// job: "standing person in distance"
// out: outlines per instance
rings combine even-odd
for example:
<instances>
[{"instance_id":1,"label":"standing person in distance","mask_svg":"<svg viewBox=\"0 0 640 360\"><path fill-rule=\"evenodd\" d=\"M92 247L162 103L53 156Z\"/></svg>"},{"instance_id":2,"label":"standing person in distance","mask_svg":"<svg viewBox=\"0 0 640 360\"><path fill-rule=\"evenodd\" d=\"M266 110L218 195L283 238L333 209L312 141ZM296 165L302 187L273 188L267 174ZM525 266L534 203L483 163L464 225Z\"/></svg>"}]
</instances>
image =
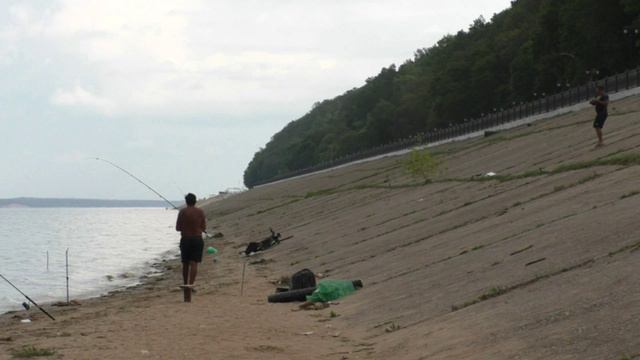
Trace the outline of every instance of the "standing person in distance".
<instances>
[{"instance_id":1,"label":"standing person in distance","mask_svg":"<svg viewBox=\"0 0 640 360\"><path fill-rule=\"evenodd\" d=\"M180 247L183 275L184 287L193 287L196 278L198 265L202 260L204 244L202 233L206 231L206 218L204 212L200 209L196 207L196 196L190 193L185 196L186 207L180 210L177 219L176 226L176 230L181 233ZM184 301L190 301L190 291L189 298Z\"/></svg>"},{"instance_id":2,"label":"standing person in distance","mask_svg":"<svg viewBox=\"0 0 640 360\"><path fill-rule=\"evenodd\" d=\"M601 84L596 87L596 98L590 101L591 105L595 106L596 114L597 114L593 124L593 126L596 132L598 140L596 147L597 148L604 146L603 135L603 128L606 120L608 116L608 112L609 96L605 93L604 88Z\"/></svg>"}]
</instances>

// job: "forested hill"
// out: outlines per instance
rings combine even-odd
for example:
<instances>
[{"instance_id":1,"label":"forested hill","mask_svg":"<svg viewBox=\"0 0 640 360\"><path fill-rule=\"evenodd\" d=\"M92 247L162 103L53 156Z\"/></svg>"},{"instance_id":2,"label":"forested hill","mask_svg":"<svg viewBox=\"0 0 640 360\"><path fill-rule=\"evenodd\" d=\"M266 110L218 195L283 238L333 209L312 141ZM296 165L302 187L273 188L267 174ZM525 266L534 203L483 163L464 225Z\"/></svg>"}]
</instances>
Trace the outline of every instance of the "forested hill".
<instances>
[{"instance_id":1,"label":"forested hill","mask_svg":"<svg viewBox=\"0 0 640 360\"><path fill-rule=\"evenodd\" d=\"M557 87L585 83L596 69L599 77L637 66L640 38L633 30L640 27L640 0L516 0L510 8L496 15L489 21L479 18L465 31L443 37L435 46L417 50L414 57L399 66L392 65L382 69L378 75L367 79L366 84L334 98L317 103L307 114L289 124L272 138L265 148L256 153L244 174L245 185L249 187L284 173L303 168L331 159L470 118L475 118L496 108L507 107L516 102L531 100L536 94L557 92Z\"/></svg>"}]
</instances>

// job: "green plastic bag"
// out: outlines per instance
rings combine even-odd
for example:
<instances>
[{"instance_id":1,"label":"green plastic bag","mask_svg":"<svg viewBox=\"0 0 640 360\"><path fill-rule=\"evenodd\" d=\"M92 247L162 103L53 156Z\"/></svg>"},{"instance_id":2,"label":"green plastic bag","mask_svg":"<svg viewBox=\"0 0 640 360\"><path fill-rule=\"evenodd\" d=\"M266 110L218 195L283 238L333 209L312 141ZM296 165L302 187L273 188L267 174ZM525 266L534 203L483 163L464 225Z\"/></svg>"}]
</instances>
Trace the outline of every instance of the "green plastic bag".
<instances>
[{"instance_id":1,"label":"green plastic bag","mask_svg":"<svg viewBox=\"0 0 640 360\"><path fill-rule=\"evenodd\" d=\"M326 302L336 300L352 293L356 290L351 280L323 280L318 283L315 291L310 295L306 297L307 301L312 302Z\"/></svg>"}]
</instances>

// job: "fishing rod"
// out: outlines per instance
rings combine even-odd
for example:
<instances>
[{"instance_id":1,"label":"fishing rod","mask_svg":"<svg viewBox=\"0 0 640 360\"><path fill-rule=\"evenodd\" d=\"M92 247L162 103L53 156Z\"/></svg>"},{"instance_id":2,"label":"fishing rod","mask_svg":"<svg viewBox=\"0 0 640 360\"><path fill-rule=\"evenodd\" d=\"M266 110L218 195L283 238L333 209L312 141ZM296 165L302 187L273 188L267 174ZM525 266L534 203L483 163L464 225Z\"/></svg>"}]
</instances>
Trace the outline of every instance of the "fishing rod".
<instances>
[{"instance_id":1,"label":"fishing rod","mask_svg":"<svg viewBox=\"0 0 640 360\"><path fill-rule=\"evenodd\" d=\"M0 273L0 277L1 277L15 289L23 295L26 299L32 303L46 315L50 318L55 321L56 319L40 306L33 300L18 288L6 278L1 274Z\"/></svg>"},{"instance_id":2,"label":"fishing rod","mask_svg":"<svg viewBox=\"0 0 640 360\"><path fill-rule=\"evenodd\" d=\"M169 204L175 209L179 208L163 196L157 191L145 183L140 179L125 169L121 167L110 161L100 158L96 157L95 160L102 161L109 164L118 169L122 171L143 185L153 192Z\"/></svg>"}]
</instances>

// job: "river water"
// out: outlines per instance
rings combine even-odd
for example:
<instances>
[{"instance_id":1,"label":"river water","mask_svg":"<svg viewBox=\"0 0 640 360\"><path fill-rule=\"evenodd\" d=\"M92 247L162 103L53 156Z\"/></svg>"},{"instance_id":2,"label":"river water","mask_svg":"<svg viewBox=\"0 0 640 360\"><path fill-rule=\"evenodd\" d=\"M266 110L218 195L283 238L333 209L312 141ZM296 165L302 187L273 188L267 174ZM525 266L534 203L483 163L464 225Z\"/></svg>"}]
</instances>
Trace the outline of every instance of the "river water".
<instances>
[{"instance_id":1,"label":"river water","mask_svg":"<svg viewBox=\"0 0 640 360\"><path fill-rule=\"evenodd\" d=\"M97 296L114 289L137 284L141 275L154 275L151 265L161 259L175 256L178 252L179 235L174 229L177 211L157 208L0 208L0 273L35 301L41 303L66 299L66 278L65 253L68 249L70 299L76 299ZM0 277L0 313L21 308L25 298Z\"/></svg>"}]
</instances>

